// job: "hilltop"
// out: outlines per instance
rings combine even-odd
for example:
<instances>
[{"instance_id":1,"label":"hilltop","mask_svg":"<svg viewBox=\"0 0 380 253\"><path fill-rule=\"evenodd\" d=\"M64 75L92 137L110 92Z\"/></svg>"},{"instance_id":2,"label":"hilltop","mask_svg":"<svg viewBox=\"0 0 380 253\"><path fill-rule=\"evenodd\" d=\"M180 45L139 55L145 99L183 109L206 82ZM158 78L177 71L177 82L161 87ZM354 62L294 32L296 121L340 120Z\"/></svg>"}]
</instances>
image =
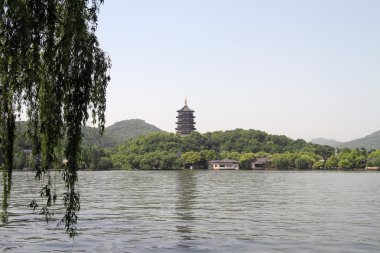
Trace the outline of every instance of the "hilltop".
<instances>
[{"instance_id":1,"label":"hilltop","mask_svg":"<svg viewBox=\"0 0 380 253\"><path fill-rule=\"evenodd\" d=\"M164 132L155 126L145 122L144 120L138 119L131 119L118 122L108 127L106 127L103 136L100 136L99 129L85 126L83 129L84 134L82 143L86 146L87 145L96 145L104 147L114 147L123 143L130 139L143 135L156 132ZM24 138L27 129L27 125L25 121L17 121L16 124L16 145L24 149L30 149L31 145L27 138Z\"/></svg>"},{"instance_id":2,"label":"hilltop","mask_svg":"<svg viewBox=\"0 0 380 253\"><path fill-rule=\"evenodd\" d=\"M340 142L333 139L320 138L316 138L314 139L313 139L309 142L316 144L323 145L327 145L333 147L337 147L343 144L345 142Z\"/></svg>"},{"instance_id":3,"label":"hilltop","mask_svg":"<svg viewBox=\"0 0 380 253\"><path fill-rule=\"evenodd\" d=\"M100 136L98 128L86 127L84 128L84 132L83 145L97 145L107 147L114 147L121 144L130 139L143 135L156 132L164 132L155 126L145 122L144 120L138 119L131 119L118 122L108 127L106 127L103 136Z\"/></svg>"},{"instance_id":4,"label":"hilltop","mask_svg":"<svg viewBox=\"0 0 380 253\"><path fill-rule=\"evenodd\" d=\"M339 147L356 148L364 148L368 150L375 149L380 149L380 130L373 133L362 138L357 139L346 142L340 145L339 146Z\"/></svg>"}]
</instances>

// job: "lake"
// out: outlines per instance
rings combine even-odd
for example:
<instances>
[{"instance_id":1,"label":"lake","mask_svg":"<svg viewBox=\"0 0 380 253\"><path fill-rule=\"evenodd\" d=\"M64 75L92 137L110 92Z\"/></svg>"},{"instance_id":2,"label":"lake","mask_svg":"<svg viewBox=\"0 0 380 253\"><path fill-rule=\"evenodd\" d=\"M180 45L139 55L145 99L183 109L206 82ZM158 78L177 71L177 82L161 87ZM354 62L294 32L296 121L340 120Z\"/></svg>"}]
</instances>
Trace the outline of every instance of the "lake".
<instances>
[{"instance_id":1,"label":"lake","mask_svg":"<svg viewBox=\"0 0 380 253\"><path fill-rule=\"evenodd\" d=\"M326 172L316 171L300 172L264 171L260 172L248 171L116 171L90 172L79 173L79 187L81 195L80 220L78 224L79 234L74 241L69 239L61 227L57 228L58 220L63 216L59 205L56 209L55 221L46 223L42 216L31 213L27 206L33 196L38 196L39 190L31 172L15 172L9 221L0 225L0 249L4 252L177 252L353 252L380 252L380 173L372 172ZM58 189L60 178L57 174Z\"/></svg>"}]
</instances>

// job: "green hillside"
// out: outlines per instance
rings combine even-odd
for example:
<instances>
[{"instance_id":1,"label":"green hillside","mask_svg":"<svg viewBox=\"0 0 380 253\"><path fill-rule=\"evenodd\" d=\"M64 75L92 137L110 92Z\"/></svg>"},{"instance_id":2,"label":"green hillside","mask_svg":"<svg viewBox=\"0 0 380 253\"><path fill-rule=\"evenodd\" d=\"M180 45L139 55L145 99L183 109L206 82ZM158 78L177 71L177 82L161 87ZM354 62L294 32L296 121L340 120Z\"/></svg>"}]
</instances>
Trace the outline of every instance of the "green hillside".
<instances>
[{"instance_id":1,"label":"green hillside","mask_svg":"<svg viewBox=\"0 0 380 253\"><path fill-rule=\"evenodd\" d=\"M337 147L343 144L343 142L340 142L333 139L317 138L313 139L309 142L316 144L321 145L327 145L333 147Z\"/></svg>"},{"instance_id":2,"label":"green hillside","mask_svg":"<svg viewBox=\"0 0 380 253\"><path fill-rule=\"evenodd\" d=\"M114 147L138 136L156 132L163 132L162 130L140 119L131 119L118 122L106 128L103 136L101 138L98 128L84 127L84 134L83 145L97 145L105 147ZM375 149L380 149L380 130L367 136L347 142L341 142L331 139L318 138L310 141L312 143L322 145L328 145L332 147L343 148L364 148L368 150ZM26 128L26 122L20 121L16 123L17 130L16 131L16 145L27 149L32 147L26 140L25 134Z\"/></svg>"},{"instance_id":3,"label":"green hillside","mask_svg":"<svg viewBox=\"0 0 380 253\"><path fill-rule=\"evenodd\" d=\"M84 127L83 132L84 132L83 143L85 145L96 145L106 147L114 147L123 143L132 138L143 135L155 132L164 132L158 128L153 125L147 123L143 120L137 119L131 119L118 122L108 127L106 127L103 136L100 136L99 129L90 127ZM22 149L30 149L31 145L26 135L27 125L25 121L16 122L16 145Z\"/></svg>"},{"instance_id":4,"label":"green hillside","mask_svg":"<svg viewBox=\"0 0 380 253\"><path fill-rule=\"evenodd\" d=\"M337 147L358 148L364 148L368 150L375 149L380 149L380 130L371 134L359 139L357 139L347 142L341 144Z\"/></svg>"},{"instance_id":5,"label":"green hillside","mask_svg":"<svg viewBox=\"0 0 380 253\"><path fill-rule=\"evenodd\" d=\"M111 154L110 158L114 166L130 169L177 169L193 167L194 168L207 169L208 165L207 161L218 159L233 159L241 162L243 168L250 168L250 163L254 158L271 157L275 167L280 169L291 168L312 168L315 162L318 169L324 165L324 161L334 154L334 149L329 146L325 146L309 143L301 139L295 140L289 138L283 135L272 135L261 131L250 129L251 130L236 129L234 130L210 132L203 134L197 132L193 132L186 136L182 136L172 133L155 133L138 137L130 140L122 145L118 146Z\"/></svg>"},{"instance_id":6,"label":"green hillside","mask_svg":"<svg viewBox=\"0 0 380 253\"><path fill-rule=\"evenodd\" d=\"M106 128L103 136L101 137L97 128L85 127L84 130L84 134L83 145L97 145L107 147L114 147L125 142L126 141L135 137L155 132L164 132L158 128L153 125L147 123L143 120L137 119L131 119L118 122Z\"/></svg>"},{"instance_id":7,"label":"green hillside","mask_svg":"<svg viewBox=\"0 0 380 253\"><path fill-rule=\"evenodd\" d=\"M364 148L368 150L376 149L380 149L380 130L373 133L362 138L357 139L346 142L341 142L331 139L319 138L313 139L309 142L316 144L323 145L328 145L332 147L341 148Z\"/></svg>"}]
</instances>

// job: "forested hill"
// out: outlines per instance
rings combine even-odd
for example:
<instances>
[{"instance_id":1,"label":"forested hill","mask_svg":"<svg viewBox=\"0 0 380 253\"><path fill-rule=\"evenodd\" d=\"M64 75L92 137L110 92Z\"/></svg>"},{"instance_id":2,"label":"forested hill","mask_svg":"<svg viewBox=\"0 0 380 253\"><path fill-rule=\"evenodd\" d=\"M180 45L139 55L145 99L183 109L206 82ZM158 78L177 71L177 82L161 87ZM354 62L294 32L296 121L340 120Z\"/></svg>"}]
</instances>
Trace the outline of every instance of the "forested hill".
<instances>
[{"instance_id":1,"label":"forested hill","mask_svg":"<svg viewBox=\"0 0 380 253\"><path fill-rule=\"evenodd\" d=\"M330 156L335 150L329 146L325 146L309 143L302 139L294 140L282 135L273 135L257 130L249 130L237 129L235 130L210 132L203 134L197 132L193 132L189 135L184 137L171 133L157 133L141 136L130 140L116 149L129 154L143 154L151 152L163 152L178 153L192 151L212 150L217 153L224 152L236 152L240 153L255 152L265 152L271 154L278 153L303 151L316 153L323 156Z\"/></svg>"},{"instance_id":2,"label":"forested hill","mask_svg":"<svg viewBox=\"0 0 380 253\"><path fill-rule=\"evenodd\" d=\"M224 151L247 152L257 152L262 151L270 153L282 153L288 151L292 152L302 150L314 152L317 149L322 149L323 145L308 143L304 140L300 139L294 140L282 135L272 135L262 131L237 129L233 130L209 132L204 134L194 132L185 137L181 137L172 133L166 133L153 125L147 123L143 120L139 119L131 119L118 122L110 126L105 128L103 136L100 136L99 129L90 127L84 127L84 137L83 142L84 146L115 147L121 145L133 145L138 142L139 149L146 150L154 150L173 151L171 150L182 151L212 149L218 152ZM26 126L26 122L17 122L17 131L16 136L25 136ZM24 143L27 138L16 138L20 142L22 148L29 148L29 143Z\"/></svg>"},{"instance_id":3,"label":"forested hill","mask_svg":"<svg viewBox=\"0 0 380 253\"><path fill-rule=\"evenodd\" d=\"M249 130L237 129L235 130L211 132L203 134L193 131L190 135L182 137L172 133L155 133L137 137L128 141L124 144L117 147L111 155L111 159L114 166L130 169L173 169L191 166L204 169L207 168L207 161L211 160L228 158L236 160L241 162L242 168L249 168L250 161L255 157L270 157L277 164L276 167L283 168L287 168L294 165L296 159L299 159L304 167L311 168L314 163L325 160L334 154L334 149L329 146L325 146L309 143L301 139L293 140L285 136L273 135L257 130Z\"/></svg>"},{"instance_id":4,"label":"forested hill","mask_svg":"<svg viewBox=\"0 0 380 253\"><path fill-rule=\"evenodd\" d=\"M328 145L332 147L337 147L343 144L345 142L340 142L333 139L317 138L313 139L309 142L316 144L323 145Z\"/></svg>"},{"instance_id":5,"label":"forested hill","mask_svg":"<svg viewBox=\"0 0 380 253\"><path fill-rule=\"evenodd\" d=\"M373 133L362 138L353 140L348 142L346 142L338 146L338 147L357 148L364 148L368 150L375 149L380 149L380 131L377 131Z\"/></svg>"},{"instance_id":6,"label":"forested hill","mask_svg":"<svg viewBox=\"0 0 380 253\"><path fill-rule=\"evenodd\" d=\"M338 142L338 141L321 138L314 139L309 142L311 142L316 144L329 145L333 147L340 148L364 148L368 150L376 149L380 149L380 131L377 131L373 133L362 138L361 138L346 142Z\"/></svg>"},{"instance_id":7,"label":"forested hill","mask_svg":"<svg viewBox=\"0 0 380 253\"><path fill-rule=\"evenodd\" d=\"M163 132L162 130L153 125L147 123L143 120L139 119L131 119L118 122L106 128L103 136L100 136L98 128L84 127L84 134L83 145L96 145L106 147L114 147L123 143L130 139L143 135L156 132Z\"/></svg>"},{"instance_id":8,"label":"forested hill","mask_svg":"<svg viewBox=\"0 0 380 253\"><path fill-rule=\"evenodd\" d=\"M138 169L178 169L191 167L202 169L206 169L208 165L206 161L226 158L240 161L241 168L249 169L251 160L264 157L270 158L272 168L283 169L318 169L325 168L334 169L339 168L343 169L362 168L366 166L380 166L380 150L369 152L363 149L342 149L337 156L333 147L325 145L314 144L301 139L294 140L282 135L273 135L257 130L246 130L240 129L210 132L203 134L196 131L185 137L172 133L167 133L141 120L128 120L114 124L106 129L105 135L101 138L97 129L93 128L86 128L83 149L81 155L81 168L88 169L106 169L115 168ZM31 148L19 132L16 139L16 147L15 167L21 169L25 167L26 159L22 149ZM18 123L19 129L25 128L25 123ZM115 147L110 149L105 147Z\"/></svg>"},{"instance_id":9,"label":"forested hill","mask_svg":"<svg viewBox=\"0 0 380 253\"><path fill-rule=\"evenodd\" d=\"M106 128L103 136L100 136L98 128L86 127L83 128L84 135L83 140L83 145L86 146L91 145L89 146L95 145L103 147L114 147L123 143L130 139L143 135L156 132L163 132L162 130L153 125L147 123L143 120L139 119L131 119L118 122ZM27 149L32 148L29 141L25 134L26 130L26 122L22 121L16 122L16 145L22 149Z\"/></svg>"}]
</instances>

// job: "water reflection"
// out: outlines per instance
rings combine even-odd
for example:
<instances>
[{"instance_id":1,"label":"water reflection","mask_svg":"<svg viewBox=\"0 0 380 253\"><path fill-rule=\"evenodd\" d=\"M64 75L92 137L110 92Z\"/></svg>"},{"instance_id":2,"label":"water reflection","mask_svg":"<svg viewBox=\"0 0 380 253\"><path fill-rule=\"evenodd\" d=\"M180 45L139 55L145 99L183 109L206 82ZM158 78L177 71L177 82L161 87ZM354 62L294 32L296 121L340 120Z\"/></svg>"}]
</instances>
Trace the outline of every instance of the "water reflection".
<instances>
[{"instance_id":1,"label":"water reflection","mask_svg":"<svg viewBox=\"0 0 380 253\"><path fill-rule=\"evenodd\" d=\"M282 252L286 253L303 252L342 252L346 253L369 252L378 253L380 248L380 183L380 173L305 172L203 171L84 171L80 173L80 188L83 198L79 227L80 233L74 244L54 222L48 224L27 210L26 205L39 192L40 184L31 184L26 172L13 173L12 200L8 210L10 222L0 225L0 251L16 253L33 252L128 252L145 253L166 252L171 253L186 252ZM58 218L64 212L60 205L57 209ZM63 189L63 185L59 184L57 189Z\"/></svg>"},{"instance_id":2,"label":"water reflection","mask_svg":"<svg viewBox=\"0 0 380 253\"><path fill-rule=\"evenodd\" d=\"M2 201L0 215L0 223L6 223L8 220L8 209L11 190L12 178L12 171L8 171L4 168L3 167L2 180L3 186L2 197Z\"/></svg>"},{"instance_id":3,"label":"water reflection","mask_svg":"<svg viewBox=\"0 0 380 253\"><path fill-rule=\"evenodd\" d=\"M176 226L176 230L178 234L179 233L182 240L193 240L192 235L193 223L196 218L194 214L193 206L195 201L196 195L196 175L194 171L190 170L186 170L177 172L176 189L177 194L176 205L176 209L175 207L178 223Z\"/></svg>"}]
</instances>

